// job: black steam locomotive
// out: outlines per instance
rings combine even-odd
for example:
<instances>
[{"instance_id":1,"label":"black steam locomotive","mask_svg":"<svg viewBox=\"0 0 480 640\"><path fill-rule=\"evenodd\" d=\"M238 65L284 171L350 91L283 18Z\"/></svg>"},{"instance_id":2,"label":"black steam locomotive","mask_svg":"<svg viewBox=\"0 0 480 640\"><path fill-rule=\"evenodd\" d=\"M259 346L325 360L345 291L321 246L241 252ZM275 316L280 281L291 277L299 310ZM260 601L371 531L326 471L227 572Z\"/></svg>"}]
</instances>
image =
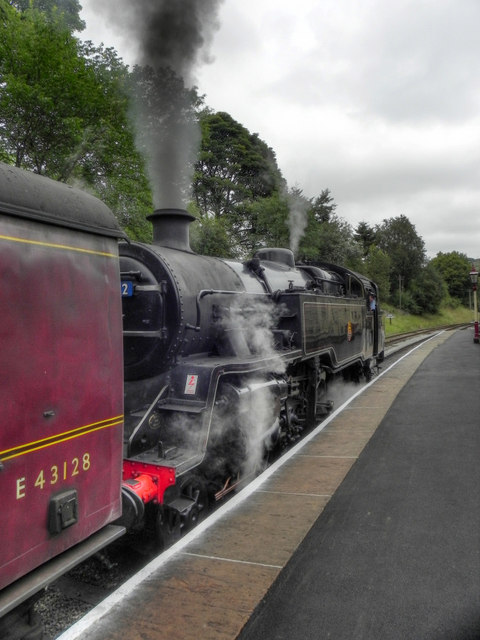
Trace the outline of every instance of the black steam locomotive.
<instances>
[{"instance_id":1,"label":"black steam locomotive","mask_svg":"<svg viewBox=\"0 0 480 640\"><path fill-rule=\"evenodd\" d=\"M350 378L369 377L383 355L383 336L377 302L377 287L372 281L347 269L322 263L296 265L292 252L286 249L260 249L247 264L193 254L189 244L189 225L195 218L184 210L166 209L151 214L155 244L121 243L119 249L123 297L125 414L123 522L130 527L153 511L156 531L162 544L196 520L208 501L219 499L260 468L268 454L290 444L331 408L326 385L338 373Z\"/></svg>"}]
</instances>

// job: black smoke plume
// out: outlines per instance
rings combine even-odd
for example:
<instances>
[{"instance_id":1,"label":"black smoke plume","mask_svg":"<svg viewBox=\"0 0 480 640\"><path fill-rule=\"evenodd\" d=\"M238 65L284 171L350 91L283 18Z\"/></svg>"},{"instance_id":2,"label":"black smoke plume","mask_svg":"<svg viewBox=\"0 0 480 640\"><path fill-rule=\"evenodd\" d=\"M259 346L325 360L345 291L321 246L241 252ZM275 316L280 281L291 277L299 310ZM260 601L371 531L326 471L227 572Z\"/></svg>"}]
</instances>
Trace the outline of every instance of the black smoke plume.
<instances>
[{"instance_id":1,"label":"black smoke plume","mask_svg":"<svg viewBox=\"0 0 480 640\"><path fill-rule=\"evenodd\" d=\"M201 136L194 114L198 96L194 87L196 70L200 64L211 62L208 51L215 31L219 28L218 13L222 0L99 0L97 7L105 12L114 29L119 31L126 45L133 53L136 63L132 75L132 108L138 145L145 155L154 199L154 207L184 207L188 199L194 163L197 156Z\"/></svg>"}]
</instances>

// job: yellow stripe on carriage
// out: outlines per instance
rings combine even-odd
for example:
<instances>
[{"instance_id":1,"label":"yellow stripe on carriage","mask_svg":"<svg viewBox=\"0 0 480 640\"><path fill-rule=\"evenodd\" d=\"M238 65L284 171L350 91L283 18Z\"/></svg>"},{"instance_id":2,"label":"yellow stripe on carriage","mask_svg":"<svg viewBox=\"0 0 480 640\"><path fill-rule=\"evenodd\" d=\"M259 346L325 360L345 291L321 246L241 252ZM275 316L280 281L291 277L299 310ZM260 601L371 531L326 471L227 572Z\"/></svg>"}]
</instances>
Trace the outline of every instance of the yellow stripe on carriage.
<instances>
[{"instance_id":1,"label":"yellow stripe on carriage","mask_svg":"<svg viewBox=\"0 0 480 640\"><path fill-rule=\"evenodd\" d=\"M8 460L41 449L73 439L81 437L100 430L116 426L123 423L124 415L119 415L108 419L96 422L51 436L35 441L14 447L0 452L0 461Z\"/></svg>"},{"instance_id":2,"label":"yellow stripe on carriage","mask_svg":"<svg viewBox=\"0 0 480 640\"><path fill-rule=\"evenodd\" d=\"M3 235L0 235L0 240L4 240L14 242L52 248L64 250L68 250L76 252L113 258L118 258L118 255L109 252L105 252L66 245L33 240Z\"/></svg>"}]
</instances>

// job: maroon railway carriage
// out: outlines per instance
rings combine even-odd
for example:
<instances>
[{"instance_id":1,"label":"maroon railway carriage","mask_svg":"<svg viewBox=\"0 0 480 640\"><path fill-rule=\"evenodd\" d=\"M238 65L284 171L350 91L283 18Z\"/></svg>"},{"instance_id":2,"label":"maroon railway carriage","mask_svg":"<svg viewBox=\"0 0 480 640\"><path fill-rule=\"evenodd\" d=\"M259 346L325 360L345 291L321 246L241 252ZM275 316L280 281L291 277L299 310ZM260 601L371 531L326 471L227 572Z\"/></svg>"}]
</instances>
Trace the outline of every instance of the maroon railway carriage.
<instances>
[{"instance_id":1,"label":"maroon railway carriage","mask_svg":"<svg viewBox=\"0 0 480 640\"><path fill-rule=\"evenodd\" d=\"M123 235L109 209L96 198L57 182L0 163L0 297L2 308L0 326L0 481L3 521L0 555L0 617L65 570L122 533L121 528L109 524L120 515L123 417L123 374L121 306L117 241ZM40 566L42 573L30 573ZM54 562L42 567L54 557Z\"/></svg>"}]
</instances>

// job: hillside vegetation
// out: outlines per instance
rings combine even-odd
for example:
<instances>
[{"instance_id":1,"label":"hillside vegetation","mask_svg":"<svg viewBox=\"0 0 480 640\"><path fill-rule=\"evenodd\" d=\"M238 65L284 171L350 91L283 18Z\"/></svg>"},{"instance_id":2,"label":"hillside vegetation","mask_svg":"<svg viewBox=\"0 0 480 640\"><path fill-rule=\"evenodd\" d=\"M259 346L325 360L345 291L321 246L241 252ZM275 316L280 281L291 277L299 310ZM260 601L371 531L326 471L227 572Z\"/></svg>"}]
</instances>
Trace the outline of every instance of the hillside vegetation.
<instances>
[{"instance_id":1,"label":"hillside vegetation","mask_svg":"<svg viewBox=\"0 0 480 640\"><path fill-rule=\"evenodd\" d=\"M447 306L441 307L437 314L413 315L385 303L382 307L384 314L384 318L385 332L387 336L423 329L434 328L450 324L464 323L473 322L473 310L463 306L459 306L454 308ZM394 316L389 319L389 315Z\"/></svg>"}]
</instances>

